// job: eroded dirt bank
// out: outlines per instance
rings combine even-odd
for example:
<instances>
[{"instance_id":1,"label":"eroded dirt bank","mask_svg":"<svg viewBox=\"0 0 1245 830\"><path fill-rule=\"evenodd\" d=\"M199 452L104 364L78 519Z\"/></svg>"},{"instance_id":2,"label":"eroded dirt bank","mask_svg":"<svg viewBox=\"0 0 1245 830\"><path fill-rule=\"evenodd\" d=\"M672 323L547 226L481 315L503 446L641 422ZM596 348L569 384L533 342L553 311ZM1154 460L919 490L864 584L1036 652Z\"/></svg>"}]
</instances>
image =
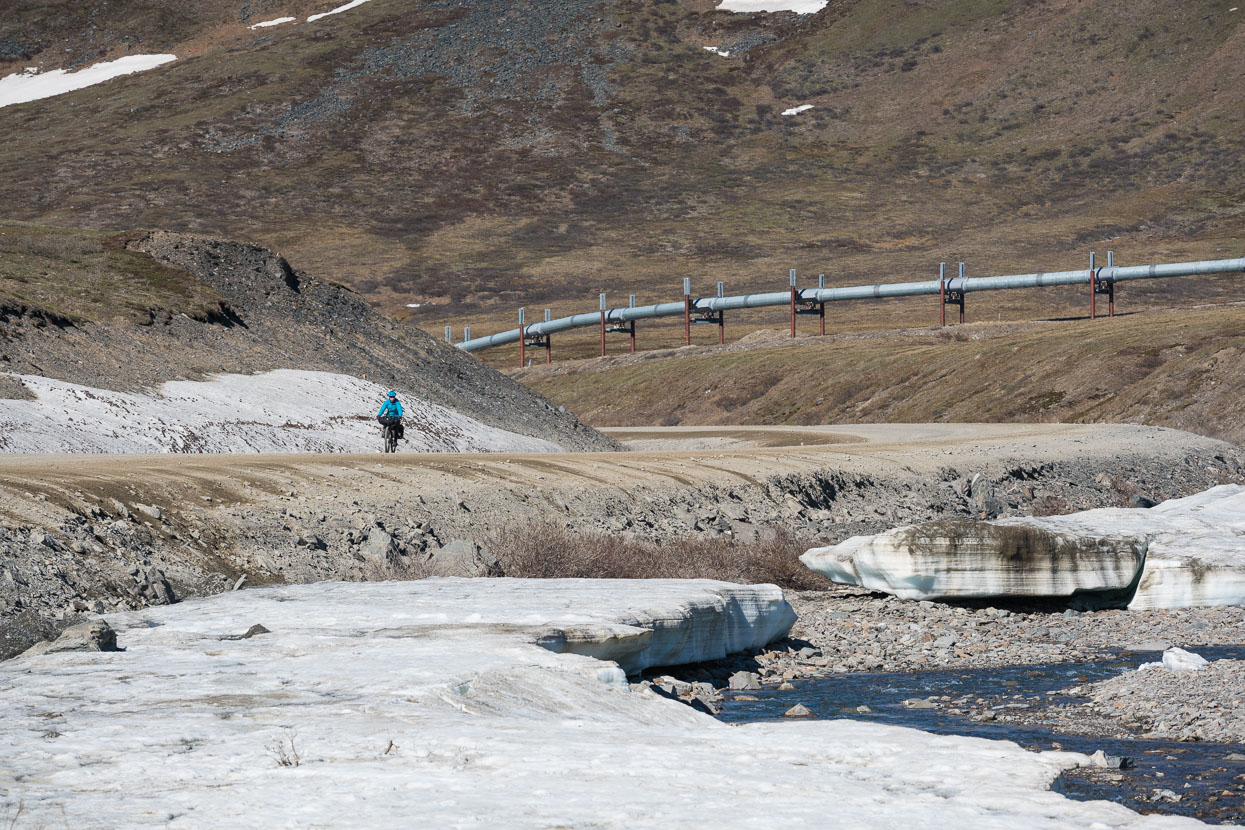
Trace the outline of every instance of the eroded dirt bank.
<instances>
[{"instance_id":1,"label":"eroded dirt bank","mask_svg":"<svg viewBox=\"0 0 1245 830\"><path fill-rule=\"evenodd\" d=\"M487 547L498 534L527 521L554 519L570 527L661 539L693 534L728 534L747 540L775 524L827 543L899 524L948 516L1047 513L1178 497L1229 481L1245 481L1245 452L1231 444L1170 430L1131 426L1005 425L870 425L776 430L735 430L727 437L668 431L641 436L675 448L690 440L700 449L559 455L14 456L0 459L0 612L5 622L2 654L9 655L77 613L159 604L244 585L336 579L373 579L439 573L488 573Z\"/></svg>"}]
</instances>

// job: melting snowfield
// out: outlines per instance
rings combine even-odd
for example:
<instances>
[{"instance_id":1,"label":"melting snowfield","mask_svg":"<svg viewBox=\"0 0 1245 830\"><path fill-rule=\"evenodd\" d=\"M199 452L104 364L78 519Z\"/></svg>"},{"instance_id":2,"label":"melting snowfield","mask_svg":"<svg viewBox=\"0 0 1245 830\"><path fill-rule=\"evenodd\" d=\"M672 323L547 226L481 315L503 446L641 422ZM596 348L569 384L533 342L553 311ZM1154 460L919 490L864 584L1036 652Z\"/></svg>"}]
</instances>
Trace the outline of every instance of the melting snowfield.
<instances>
[{"instance_id":1,"label":"melting snowfield","mask_svg":"<svg viewBox=\"0 0 1245 830\"><path fill-rule=\"evenodd\" d=\"M1126 604L1133 610L1245 604L1245 485L1221 485L1189 497L1170 500L1149 509L1102 508L1062 516L1009 518L989 522L939 521L898 528L873 536L853 537L837 545L809 550L800 558L812 569L838 582L859 585L909 599L932 599L958 597L1081 597L1092 605L1096 594L1108 605Z\"/></svg>"},{"instance_id":2,"label":"melting snowfield","mask_svg":"<svg viewBox=\"0 0 1245 830\"><path fill-rule=\"evenodd\" d=\"M0 79L0 107L42 99L98 84L116 77L148 70L176 60L176 54L134 55L96 64L76 71L56 70L42 73L29 69Z\"/></svg>"},{"instance_id":3,"label":"melting snowfield","mask_svg":"<svg viewBox=\"0 0 1245 830\"><path fill-rule=\"evenodd\" d=\"M298 370L279 370L256 375L223 375L209 381L179 381L163 384L158 397L91 388L29 374L17 376L36 396L35 400L0 400L0 452L20 453L283 452L377 452L380 444L380 428L374 417L388 390L383 386L348 375ZM556 452L562 449L554 443L496 428L434 403L404 396L406 442L399 445L399 452Z\"/></svg>"},{"instance_id":4,"label":"melting snowfield","mask_svg":"<svg viewBox=\"0 0 1245 830\"><path fill-rule=\"evenodd\" d=\"M1108 802L1073 802L1047 789L1061 770L1088 762L1085 755L1061 752L1029 753L1008 742L938 736L905 728L841 720L730 726L647 690L629 688L613 657L630 667L701 659L783 637L794 616L777 588L697 581L476 580L382 583L331 583L250 590L109 618L125 651L24 656L0 665L0 818L76 827L629 827L711 827L1120 828L1203 826L1192 821L1140 815ZM272 633L236 638L258 623Z\"/></svg>"}]
</instances>

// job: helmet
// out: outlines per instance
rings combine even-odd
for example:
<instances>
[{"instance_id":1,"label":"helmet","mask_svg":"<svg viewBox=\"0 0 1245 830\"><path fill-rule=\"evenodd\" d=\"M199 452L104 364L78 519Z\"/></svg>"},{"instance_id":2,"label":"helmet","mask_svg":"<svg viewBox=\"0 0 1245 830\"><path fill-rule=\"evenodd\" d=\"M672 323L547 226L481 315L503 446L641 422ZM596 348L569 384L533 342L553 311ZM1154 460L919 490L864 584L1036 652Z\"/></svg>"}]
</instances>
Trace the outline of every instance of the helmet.
<instances>
[{"instance_id":1,"label":"helmet","mask_svg":"<svg viewBox=\"0 0 1245 830\"><path fill-rule=\"evenodd\" d=\"M391 389L388 393L388 397L393 398L397 397L396 396L396 391L392 390Z\"/></svg>"}]
</instances>

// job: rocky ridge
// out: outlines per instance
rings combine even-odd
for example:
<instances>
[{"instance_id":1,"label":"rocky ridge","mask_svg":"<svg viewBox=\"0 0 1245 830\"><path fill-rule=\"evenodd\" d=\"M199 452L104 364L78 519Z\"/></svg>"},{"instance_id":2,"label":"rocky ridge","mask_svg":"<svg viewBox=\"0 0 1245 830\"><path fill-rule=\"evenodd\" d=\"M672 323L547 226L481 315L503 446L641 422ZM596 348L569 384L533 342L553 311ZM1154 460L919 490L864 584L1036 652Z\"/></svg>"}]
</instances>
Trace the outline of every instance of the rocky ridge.
<instances>
[{"instance_id":1,"label":"rocky ridge","mask_svg":"<svg viewBox=\"0 0 1245 830\"><path fill-rule=\"evenodd\" d=\"M133 237L127 245L185 273L185 280L203 282L223 298L219 313L202 320L153 308L141 325L120 321L50 324L41 317L16 314L0 320L0 367L11 373L47 376L87 386L124 391L154 390L170 379L200 379L217 373L252 374L282 368L335 372L359 377L450 408L489 425L554 442L573 450L617 450L618 445L516 382L412 326L398 324L373 310L362 297L345 287L293 268L284 258L259 246L158 231ZM8 383L3 393L17 398L26 393Z\"/></svg>"}]
</instances>

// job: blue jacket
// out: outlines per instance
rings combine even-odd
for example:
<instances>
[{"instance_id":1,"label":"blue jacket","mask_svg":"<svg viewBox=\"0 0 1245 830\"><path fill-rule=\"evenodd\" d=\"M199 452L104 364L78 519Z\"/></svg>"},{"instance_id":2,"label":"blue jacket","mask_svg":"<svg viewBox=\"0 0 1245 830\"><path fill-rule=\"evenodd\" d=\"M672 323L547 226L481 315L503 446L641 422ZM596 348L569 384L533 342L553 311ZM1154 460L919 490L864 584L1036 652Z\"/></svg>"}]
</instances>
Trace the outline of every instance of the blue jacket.
<instances>
[{"instance_id":1,"label":"blue jacket","mask_svg":"<svg viewBox=\"0 0 1245 830\"><path fill-rule=\"evenodd\" d=\"M403 409L401 404L396 398L392 401L386 400L378 413L378 417L382 417L388 415L396 417L403 417Z\"/></svg>"}]
</instances>

